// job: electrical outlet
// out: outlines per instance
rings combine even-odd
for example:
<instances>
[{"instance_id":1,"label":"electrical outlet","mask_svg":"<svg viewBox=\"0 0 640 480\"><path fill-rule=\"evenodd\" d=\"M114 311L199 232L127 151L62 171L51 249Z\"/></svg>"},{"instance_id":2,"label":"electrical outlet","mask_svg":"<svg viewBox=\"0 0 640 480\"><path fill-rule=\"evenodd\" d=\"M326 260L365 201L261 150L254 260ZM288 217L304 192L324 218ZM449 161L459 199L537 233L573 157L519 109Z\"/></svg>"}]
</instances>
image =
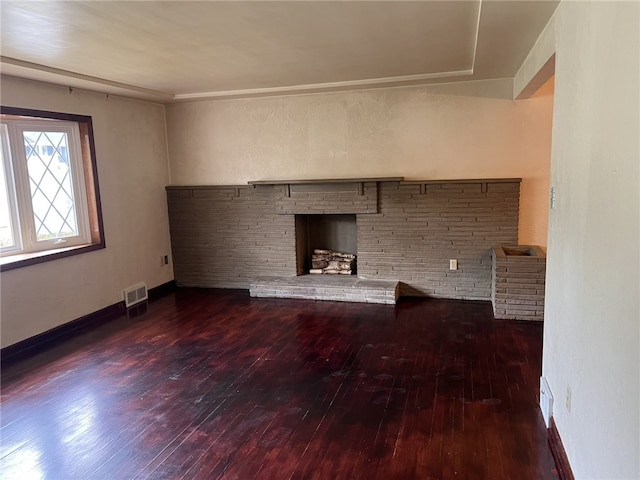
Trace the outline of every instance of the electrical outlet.
<instances>
[{"instance_id":1,"label":"electrical outlet","mask_svg":"<svg viewBox=\"0 0 640 480\"><path fill-rule=\"evenodd\" d=\"M449 269L452 270L457 270L458 268L458 263L457 259L450 259Z\"/></svg>"},{"instance_id":2,"label":"electrical outlet","mask_svg":"<svg viewBox=\"0 0 640 480\"><path fill-rule=\"evenodd\" d=\"M571 388L568 384L567 386L566 395L566 407L568 412L571 412Z\"/></svg>"},{"instance_id":3,"label":"electrical outlet","mask_svg":"<svg viewBox=\"0 0 640 480\"><path fill-rule=\"evenodd\" d=\"M169 259L168 255L164 255L164 260L163 258L164 264L164 265L168 265L169 261Z\"/></svg>"}]
</instances>

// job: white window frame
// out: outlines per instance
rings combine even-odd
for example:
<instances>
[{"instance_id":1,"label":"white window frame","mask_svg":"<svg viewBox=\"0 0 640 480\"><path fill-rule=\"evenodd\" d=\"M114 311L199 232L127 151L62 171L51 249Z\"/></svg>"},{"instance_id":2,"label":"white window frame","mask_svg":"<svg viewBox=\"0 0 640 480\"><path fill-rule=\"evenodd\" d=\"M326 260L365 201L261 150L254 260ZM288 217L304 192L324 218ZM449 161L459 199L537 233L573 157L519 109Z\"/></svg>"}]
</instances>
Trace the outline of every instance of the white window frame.
<instances>
[{"instance_id":1,"label":"white window frame","mask_svg":"<svg viewBox=\"0 0 640 480\"><path fill-rule=\"evenodd\" d=\"M84 168L78 123L70 121L32 118L22 119L2 119L2 132L1 130L4 166L14 238L14 245L0 249L0 257L53 250L91 244L90 221L88 211ZM77 235L41 240L37 240L29 175L23 135L24 131L57 132L66 134L74 207L76 219Z\"/></svg>"}]
</instances>

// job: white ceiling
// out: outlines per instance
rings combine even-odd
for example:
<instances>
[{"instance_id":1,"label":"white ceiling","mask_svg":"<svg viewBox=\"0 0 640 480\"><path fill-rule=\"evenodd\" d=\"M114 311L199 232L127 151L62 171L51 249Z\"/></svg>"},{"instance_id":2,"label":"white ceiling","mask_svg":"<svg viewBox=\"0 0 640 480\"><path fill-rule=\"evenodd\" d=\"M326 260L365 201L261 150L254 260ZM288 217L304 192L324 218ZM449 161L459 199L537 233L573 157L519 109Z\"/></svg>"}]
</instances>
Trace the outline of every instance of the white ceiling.
<instances>
[{"instance_id":1,"label":"white ceiling","mask_svg":"<svg viewBox=\"0 0 640 480\"><path fill-rule=\"evenodd\" d=\"M292 1L287 2L139 1L123 2L101 1L26 1L2 0L0 4L2 73L32 79L164 102L187 100L398 85L437 83L513 77L557 6L557 1Z\"/></svg>"}]
</instances>

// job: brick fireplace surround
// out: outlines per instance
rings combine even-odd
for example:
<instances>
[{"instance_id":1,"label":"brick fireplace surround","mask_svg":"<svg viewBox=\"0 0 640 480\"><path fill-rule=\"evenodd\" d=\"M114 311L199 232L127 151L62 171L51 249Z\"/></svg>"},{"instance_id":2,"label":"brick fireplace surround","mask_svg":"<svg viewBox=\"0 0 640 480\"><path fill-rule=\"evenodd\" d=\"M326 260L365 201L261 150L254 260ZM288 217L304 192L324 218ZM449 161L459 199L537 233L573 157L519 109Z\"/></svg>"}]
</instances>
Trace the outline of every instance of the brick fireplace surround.
<instances>
[{"instance_id":1,"label":"brick fireplace surround","mask_svg":"<svg viewBox=\"0 0 640 480\"><path fill-rule=\"evenodd\" d=\"M405 181L401 178L365 179L259 182L241 186L171 186L167 189L175 278L178 285L191 286L248 289L253 278L268 276L293 277L301 273L300 260L296 258L296 214L356 214L358 276L363 279L400 282L400 295L427 295L458 299L490 300L492 291L492 245L517 245L520 179L495 179L440 181ZM449 270L449 259L458 259L458 270Z\"/></svg>"}]
</instances>

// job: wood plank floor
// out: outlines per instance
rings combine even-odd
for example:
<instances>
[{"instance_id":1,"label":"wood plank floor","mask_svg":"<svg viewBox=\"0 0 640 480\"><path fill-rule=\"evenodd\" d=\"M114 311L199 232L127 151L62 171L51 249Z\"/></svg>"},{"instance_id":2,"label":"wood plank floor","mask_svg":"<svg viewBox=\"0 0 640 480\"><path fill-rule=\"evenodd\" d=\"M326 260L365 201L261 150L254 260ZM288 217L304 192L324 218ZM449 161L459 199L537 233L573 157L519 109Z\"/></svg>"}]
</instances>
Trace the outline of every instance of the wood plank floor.
<instances>
[{"instance_id":1,"label":"wood plank floor","mask_svg":"<svg viewBox=\"0 0 640 480\"><path fill-rule=\"evenodd\" d=\"M557 477L536 399L541 361L542 324L492 320L490 303L426 299L403 299L395 306L250 298L247 292L182 289L149 305L148 312L135 318L120 318L26 360L2 366L0 478L5 479L342 479L544 479Z\"/></svg>"}]
</instances>

